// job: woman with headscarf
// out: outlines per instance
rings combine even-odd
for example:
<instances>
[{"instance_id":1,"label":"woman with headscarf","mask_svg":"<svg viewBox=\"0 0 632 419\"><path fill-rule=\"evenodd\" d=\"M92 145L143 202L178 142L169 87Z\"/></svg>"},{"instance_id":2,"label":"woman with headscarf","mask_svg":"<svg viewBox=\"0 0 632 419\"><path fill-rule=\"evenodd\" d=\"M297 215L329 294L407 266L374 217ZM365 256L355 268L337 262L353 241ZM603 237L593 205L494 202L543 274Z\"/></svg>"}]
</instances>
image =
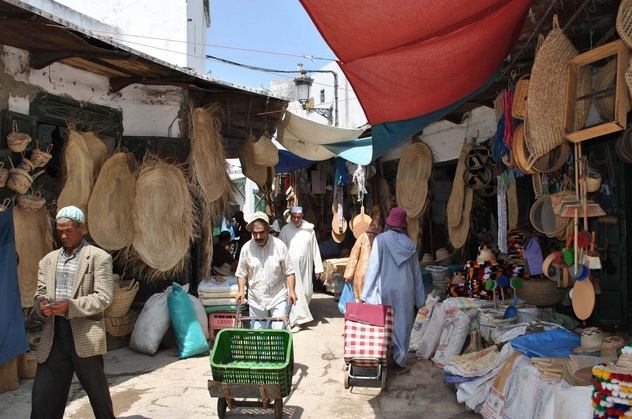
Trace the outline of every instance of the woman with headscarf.
<instances>
[{"instance_id":1,"label":"woman with headscarf","mask_svg":"<svg viewBox=\"0 0 632 419\"><path fill-rule=\"evenodd\" d=\"M363 290L370 254L375 237L383 231L382 218L378 211L373 217L368 229L357 238L356 242L351 251L347 265L343 276L346 282L353 282L353 289L356 302L360 302L361 295Z\"/></svg>"},{"instance_id":2,"label":"woman with headscarf","mask_svg":"<svg viewBox=\"0 0 632 419\"><path fill-rule=\"evenodd\" d=\"M361 299L368 303L389 305L393 307L394 314L393 345L393 357L395 372L407 372L406 361L412 328L415 317L415 306L422 307L425 302L425 295L420 266L416 248L412 240L408 237L407 230L406 210L396 207L391 210L387 219L384 233L378 235L374 240L370 256Z\"/></svg>"}]
</instances>

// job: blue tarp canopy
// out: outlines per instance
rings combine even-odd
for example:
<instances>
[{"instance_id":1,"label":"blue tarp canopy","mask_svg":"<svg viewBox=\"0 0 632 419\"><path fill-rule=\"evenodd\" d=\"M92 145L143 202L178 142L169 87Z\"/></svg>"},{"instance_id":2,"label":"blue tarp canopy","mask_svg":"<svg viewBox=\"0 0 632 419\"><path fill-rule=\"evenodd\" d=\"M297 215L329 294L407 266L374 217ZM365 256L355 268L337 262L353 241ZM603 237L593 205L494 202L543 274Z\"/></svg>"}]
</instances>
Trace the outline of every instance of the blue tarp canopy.
<instances>
[{"instance_id":1,"label":"blue tarp canopy","mask_svg":"<svg viewBox=\"0 0 632 419\"><path fill-rule=\"evenodd\" d=\"M275 167L275 173L287 173L306 167L310 166L317 162L305 159L294 154L286 150L279 149L279 163Z\"/></svg>"}]
</instances>

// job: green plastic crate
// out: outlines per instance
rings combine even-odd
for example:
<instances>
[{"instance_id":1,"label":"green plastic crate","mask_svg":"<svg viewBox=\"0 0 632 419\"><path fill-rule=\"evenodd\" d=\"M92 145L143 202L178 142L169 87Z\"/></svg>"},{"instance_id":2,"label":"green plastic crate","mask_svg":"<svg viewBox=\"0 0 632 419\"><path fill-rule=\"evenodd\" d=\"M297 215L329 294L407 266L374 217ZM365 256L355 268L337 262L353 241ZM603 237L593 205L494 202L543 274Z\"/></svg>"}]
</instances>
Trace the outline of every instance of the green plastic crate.
<instances>
[{"instance_id":1,"label":"green plastic crate","mask_svg":"<svg viewBox=\"0 0 632 419\"><path fill-rule=\"evenodd\" d=\"M268 329L244 329L229 328L220 330L216 338L211 356L211 369L213 380L228 383L279 384L282 396L286 397L290 393L293 371L293 346L292 333L286 330Z\"/></svg>"}]
</instances>

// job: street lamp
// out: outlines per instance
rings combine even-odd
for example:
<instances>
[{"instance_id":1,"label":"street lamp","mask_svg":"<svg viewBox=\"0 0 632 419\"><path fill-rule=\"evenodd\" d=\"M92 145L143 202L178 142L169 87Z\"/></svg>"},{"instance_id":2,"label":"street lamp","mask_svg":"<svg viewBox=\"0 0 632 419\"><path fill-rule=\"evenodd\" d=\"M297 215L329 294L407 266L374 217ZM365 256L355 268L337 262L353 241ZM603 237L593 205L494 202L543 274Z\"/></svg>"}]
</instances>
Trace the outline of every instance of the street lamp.
<instances>
[{"instance_id":1,"label":"street lamp","mask_svg":"<svg viewBox=\"0 0 632 419\"><path fill-rule=\"evenodd\" d=\"M294 82L297 88L298 98L303 110L313 111L325 117L330 123L334 122L335 127L339 125L338 114L338 76L336 72L331 70L303 70L303 63L298 63L298 69L299 77L295 78ZM309 72L312 73L331 73L334 77L334 104L328 108L324 108L308 107L308 103L310 99L310 90L314 80L305 74ZM332 113L334 114L332 119Z\"/></svg>"}]
</instances>

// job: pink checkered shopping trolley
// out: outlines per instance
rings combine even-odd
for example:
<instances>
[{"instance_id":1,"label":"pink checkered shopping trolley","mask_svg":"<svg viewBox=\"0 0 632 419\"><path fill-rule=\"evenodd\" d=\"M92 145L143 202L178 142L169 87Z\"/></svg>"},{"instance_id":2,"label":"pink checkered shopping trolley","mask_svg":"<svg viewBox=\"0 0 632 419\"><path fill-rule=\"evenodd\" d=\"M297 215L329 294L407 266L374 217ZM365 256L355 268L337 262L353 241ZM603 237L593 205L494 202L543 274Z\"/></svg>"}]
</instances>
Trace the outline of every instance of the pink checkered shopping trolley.
<instances>
[{"instance_id":1,"label":"pink checkered shopping trolley","mask_svg":"<svg viewBox=\"0 0 632 419\"><path fill-rule=\"evenodd\" d=\"M393 310L391 306L353 303L347 303L346 308L344 328L344 359L347 366L344 381L345 388L350 388L350 379L375 380L381 380L381 388L385 389L386 385L388 353L391 345L393 330Z\"/></svg>"}]
</instances>

